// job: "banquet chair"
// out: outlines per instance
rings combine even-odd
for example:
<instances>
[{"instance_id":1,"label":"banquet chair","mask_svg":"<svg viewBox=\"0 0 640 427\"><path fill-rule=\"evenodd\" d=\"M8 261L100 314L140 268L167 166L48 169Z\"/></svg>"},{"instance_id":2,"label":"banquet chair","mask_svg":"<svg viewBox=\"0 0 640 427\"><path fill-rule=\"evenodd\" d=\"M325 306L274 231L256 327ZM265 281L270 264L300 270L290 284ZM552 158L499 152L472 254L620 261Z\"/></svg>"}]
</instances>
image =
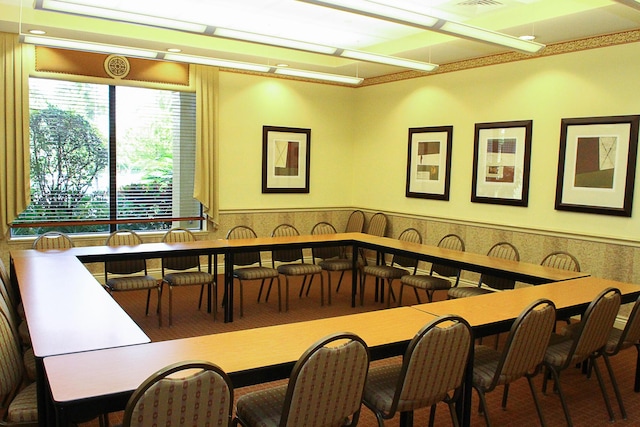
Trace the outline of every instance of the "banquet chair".
<instances>
[{"instance_id":1,"label":"banquet chair","mask_svg":"<svg viewBox=\"0 0 640 427\"><path fill-rule=\"evenodd\" d=\"M126 259L115 261L105 261L105 287L110 293L115 292L126 291L147 290L147 297L145 314L148 316L151 291L155 289L158 295L157 312L160 326L162 326L161 303L161 286L158 280L151 276L147 272L146 259ZM142 243L141 239L134 231L126 230L117 230L109 235L105 243L108 246L134 246Z\"/></svg>"},{"instance_id":2,"label":"banquet chair","mask_svg":"<svg viewBox=\"0 0 640 427\"><path fill-rule=\"evenodd\" d=\"M579 328L563 335L552 334L544 359L544 364L549 374L553 377L555 386L559 394L567 425L572 426L572 421L561 385L560 375L563 370L586 361L595 371L605 404L609 415L610 421L614 422L614 416L597 361L598 357L603 357L608 338L621 304L621 295L619 290L614 288L607 288L598 294L585 311ZM547 375L545 375L543 383L543 392L546 392Z\"/></svg>"},{"instance_id":3,"label":"banquet chair","mask_svg":"<svg viewBox=\"0 0 640 427\"><path fill-rule=\"evenodd\" d=\"M412 420L414 411L420 408L430 407L430 425L433 425L437 402L447 402L454 427L460 424L453 405L460 399L466 370L473 343L471 326L459 316L450 315L437 318L427 324L413 337L406 350L400 363L386 364L370 368L365 387L363 401L365 405L375 413L379 427L384 427L384 420L393 418L399 411L401 419L400 425L412 424L406 421Z\"/></svg>"},{"instance_id":4,"label":"banquet chair","mask_svg":"<svg viewBox=\"0 0 640 427\"><path fill-rule=\"evenodd\" d=\"M169 289L169 327L172 323L173 290L175 287L192 286L201 286L198 308L201 309L204 288L208 286L208 295L211 296L213 286L213 304L214 320L217 316L217 282L215 277L208 272L201 271L200 256L196 255L189 255L185 256L162 257L162 278L160 294L162 294L165 282ZM162 242L171 244L196 241L195 237L191 231L181 228L172 228L165 233Z\"/></svg>"},{"instance_id":5,"label":"banquet chair","mask_svg":"<svg viewBox=\"0 0 640 427\"><path fill-rule=\"evenodd\" d=\"M361 408L362 397L369 365L369 352L366 343L359 337L350 333L335 333L319 340L304 352L294 366L287 384L248 393L238 398L236 405L236 415L233 425L271 427L296 427L353 426L357 425Z\"/></svg>"},{"instance_id":6,"label":"banquet chair","mask_svg":"<svg viewBox=\"0 0 640 427\"><path fill-rule=\"evenodd\" d=\"M384 237L386 233L388 224L388 219L386 215L382 212L378 212L372 216L367 226L365 233L371 235L380 237ZM362 260L362 265L367 265L368 263L367 256L367 251L361 248L359 250L359 254Z\"/></svg>"},{"instance_id":7,"label":"banquet chair","mask_svg":"<svg viewBox=\"0 0 640 427\"><path fill-rule=\"evenodd\" d=\"M228 375L218 366L206 361L186 361L174 363L149 376L134 392L127 403L123 418L123 427L144 427L152 425L164 426L173 425L196 425L227 426L231 425L234 390Z\"/></svg>"},{"instance_id":8,"label":"banquet chair","mask_svg":"<svg viewBox=\"0 0 640 427\"><path fill-rule=\"evenodd\" d=\"M428 275L420 274L408 275L401 277L401 286L399 294L398 305L402 305L402 300L403 290L405 286L413 287L418 303L421 303L417 289L421 289L425 290L429 302L432 302L434 292L438 290L447 290L452 287L451 278L455 278L454 286L458 286L461 270L459 268L437 263L432 263L430 271ZM461 237L455 234L447 234L438 242L438 247L450 250L465 251L465 244Z\"/></svg>"},{"instance_id":9,"label":"banquet chair","mask_svg":"<svg viewBox=\"0 0 640 427\"><path fill-rule=\"evenodd\" d=\"M340 275L336 289L336 293L339 287L345 272L352 270L353 264L351 259L347 258L346 251L341 247L332 246L330 247L324 247L312 248L312 255L313 263L319 265L323 270L327 272L327 284L328 304L331 305L331 272L339 271ZM330 223L324 222L315 224L311 231L311 235L330 234L335 234L336 230ZM311 283L312 277L307 287L307 296Z\"/></svg>"},{"instance_id":10,"label":"banquet chair","mask_svg":"<svg viewBox=\"0 0 640 427\"><path fill-rule=\"evenodd\" d=\"M302 248L290 248L286 249L280 249L272 250L272 267L285 277L285 311L289 310L289 277L303 276L303 285L308 276L319 275L321 284L321 305L324 305L324 283L322 273L322 268L318 265L311 263L305 263ZM281 224L274 229L271 236L274 237L299 236L299 232L294 226L287 224ZM281 264L276 267L276 263L283 263Z\"/></svg>"},{"instance_id":11,"label":"banquet chair","mask_svg":"<svg viewBox=\"0 0 640 427\"><path fill-rule=\"evenodd\" d=\"M345 233L356 232L362 232L364 228L365 218L363 211L359 210L354 210L349 216L347 223L345 227Z\"/></svg>"},{"instance_id":12,"label":"banquet chair","mask_svg":"<svg viewBox=\"0 0 640 427\"><path fill-rule=\"evenodd\" d=\"M281 291L279 273L275 268L266 267L262 265L261 256L258 250L253 252L239 252L233 254L233 265L234 263L233 277L239 281L240 297L240 316L243 317L243 284L245 281L260 280L261 282L257 300L259 303L264 286L265 282L268 278L271 284L274 278L277 280L278 290L278 307L281 312ZM257 238L255 231L251 228L247 226L240 225L232 228L227 232L226 239L246 239Z\"/></svg>"},{"instance_id":13,"label":"banquet chair","mask_svg":"<svg viewBox=\"0 0 640 427\"><path fill-rule=\"evenodd\" d=\"M34 241L33 245L33 249L41 251L54 250L63 250L73 248L74 244L70 237L66 234L58 231L50 231L41 235Z\"/></svg>"},{"instance_id":14,"label":"banquet chair","mask_svg":"<svg viewBox=\"0 0 640 427\"><path fill-rule=\"evenodd\" d=\"M392 284L395 279L399 279L405 275L411 274L415 274L418 264L417 258L410 257L402 255L394 254L391 261L390 265L365 265L362 269L362 275L360 285L360 302L363 306L364 294L364 288L366 280L366 276L369 275L381 280L383 284L386 281L388 287L387 292L387 307L390 307L390 300L393 293ZM414 228L406 228L397 239L405 242L422 243L422 238L419 232ZM382 302L384 302L384 296L381 297ZM384 285L382 287L384 294Z\"/></svg>"},{"instance_id":15,"label":"banquet chair","mask_svg":"<svg viewBox=\"0 0 640 427\"><path fill-rule=\"evenodd\" d=\"M540 299L530 304L518 317L512 325L503 350L499 351L493 348L482 345L475 346L473 365L473 385L479 396L485 420L488 427L492 425L490 420L488 407L485 394L492 391L498 386L504 386L502 407L506 409L506 400L509 384L521 378L526 377L541 425L546 425L532 379L541 371L546 349L553 330L556 318L555 306L550 300Z\"/></svg>"},{"instance_id":16,"label":"banquet chair","mask_svg":"<svg viewBox=\"0 0 640 427\"><path fill-rule=\"evenodd\" d=\"M449 299L468 297L485 294L498 290L514 289L515 285L515 280L483 273L480 277L477 287L464 287L456 286L449 289L447 295ZM505 242L499 242L492 246L488 252L487 256L510 260L519 261L520 259L518 251L511 243ZM483 284L487 287L482 287Z\"/></svg>"},{"instance_id":17,"label":"banquet chair","mask_svg":"<svg viewBox=\"0 0 640 427\"><path fill-rule=\"evenodd\" d=\"M563 251L554 251L545 256L541 262L542 266L550 267L565 270L579 272L581 271L579 262L575 256L567 252Z\"/></svg>"}]
</instances>

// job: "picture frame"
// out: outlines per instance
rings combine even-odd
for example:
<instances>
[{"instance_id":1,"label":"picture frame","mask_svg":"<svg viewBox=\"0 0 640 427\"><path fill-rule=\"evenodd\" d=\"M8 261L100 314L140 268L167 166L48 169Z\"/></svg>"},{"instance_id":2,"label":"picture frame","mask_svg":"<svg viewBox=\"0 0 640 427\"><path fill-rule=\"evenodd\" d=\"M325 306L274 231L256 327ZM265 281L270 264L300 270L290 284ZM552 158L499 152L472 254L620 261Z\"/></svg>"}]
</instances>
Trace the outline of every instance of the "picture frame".
<instances>
[{"instance_id":1,"label":"picture frame","mask_svg":"<svg viewBox=\"0 0 640 427\"><path fill-rule=\"evenodd\" d=\"M449 200L452 144L453 126L438 126L430 127L408 128L408 150L406 184L406 197L442 200Z\"/></svg>"},{"instance_id":2,"label":"picture frame","mask_svg":"<svg viewBox=\"0 0 640 427\"><path fill-rule=\"evenodd\" d=\"M263 126L262 178L262 193L309 193L311 129L273 126Z\"/></svg>"},{"instance_id":3,"label":"picture frame","mask_svg":"<svg viewBox=\"0 0 640 427\"><path fill-rule=\"evenodd\" d=\"M532 140L532 120L513 121L475 124L474 151L471 202L498 204L527 207L528 203L531 146Z\"/></svg>"},{"instance_id":4,"label":"picture frame","mask_svg":"<svg viewBox=\"0 0 640 427\"><path fill-rule=\"evenodd\" d=\"M637 156L640 115L576 118L566 118L561 120L561 128L555 205L555 209L569 211L630 217L632 213L632 208Z\"/></svg>"}]
</instances>

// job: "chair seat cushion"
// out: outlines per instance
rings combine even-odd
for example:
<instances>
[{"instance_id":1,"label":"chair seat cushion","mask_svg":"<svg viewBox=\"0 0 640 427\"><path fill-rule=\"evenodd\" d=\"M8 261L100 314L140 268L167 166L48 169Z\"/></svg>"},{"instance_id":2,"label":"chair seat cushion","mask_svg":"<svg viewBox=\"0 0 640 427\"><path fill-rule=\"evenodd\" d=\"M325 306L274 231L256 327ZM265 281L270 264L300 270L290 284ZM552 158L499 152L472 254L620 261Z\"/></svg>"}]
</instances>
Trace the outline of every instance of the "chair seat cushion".
<instances>
[{"instance_id":1,"label":"chair seat cushion","mask_svg":"<svg viewBox=\"0 0 640 427\"><path fill-rule=\"evenodd\" d=\"M487 389L491 384L495 375L499 361L501 357L501 353L493 348L482 345L475 346L473 365L473 385L482 389ZM503 384L501 381L499 384Z\"/></svg>"},{"instance_id":2,"label":"chair seat cushion","mask_svg":"<svg viewBox=\"0 0 640 427\"><path fill-rule=\"evenodd\" d=\"M372 266L364 266L363 271L365 274L374 276L385 279L398 279L406 275L410 274L407 270L400 268L390 266L378 265L374 265Z\"/></svg>"},{"instance_id":3,"label":"chair seat cushion","mask_svg":"<svg viewBox=\"0 0 640 427\"><path fill-rule=\"evenodd\" d=\"M369 405L384 413L389 413L398 379L401 369L401 364L397 363L395 364L386 365L375 367L370 369L368 374L363 396L363 400Z\"/></svg>"},{"instance_id":4,"label":"chair seat cushion","mask_svg":"<svg viewBox=\"0 0 640 427\"><path fill-rule=\"evenodd\" d=\"M154 278L150 276L146 275L147 276L135 276L112 278L108 279L106 285L113 291L122 291L146 289L158 288L159 286L158 281Z\"/></svg>"},{"instance_id":5,"label":"chair seat cushion","mask_svg":"<svg viewBox=\"0 0 640 427\"><path fill-rule=\"evenodd\" d=\"M565 336L556 334L552 334L550 341L545 354L544 360L546 363L556 367L561 367L566 363L567 357L573 343L573 340ZM583 360L579 360L575 362L578 363Z\"/></svg>"},{"instance_id":6,"label":"chair seat cushion","mask_svg":"<svg viewBox=\"0 0 640 427\"><path fill-rule=\"evenodd\" d=\"M318 262L318 264L322 269L330 271L343 271L352 269L352 260L346 259L339 259L329 259Z\"/></svg>"},{"instance_id":7,"label":"chair seat cushion","mask_svg":"<svg viewBox=\"0 0 640 427\"><path fill-rule=\"evenodd\" d=\"M465 287L457 286L459 287L454 287L448 290L448 298L452 299L459 298L463 298L487 294L494 292L488 289L477 287Z\"/></svg>"},{"instance_id":8,"label":"chair seat cushion","mask_svg":"<svg viewBox=\"0 0 640 427\"><path fill-rule=\"evenodd\" d=\"M36 383L32 383L18 393L9 406L7 414L7 421L16 423L21 422L27 423L30 422L37 422L38 420L37 398L36 389Z\"/></svg>"},{"instance_id":9,"label":"chair seat cushion","mask_svg":"<svg viewBox=\"0 0 640 427\"><path fill-rule=\"evenodd\" d=\"M276 277L279 275L278 271L272 268L258 266L256 267L248 267L235 269L233 272L233 276L241 280L256 280Z\"/></svg>"},{"instance_id":10,"label":"chair seat cushion","mask_svg":"<svg viewBox=\"0 0 640 427\"><path fill-rule=\"evenodd\" d=\"M319 274L322 272L322 268L318 265L314 264L300 263L295 264L286 264L278 266L277 271L282 274L292 276L302 275Z\"/></svg>"},{"instance_id":11,"label":"chair seat cushion","mask_svg":"<svg viewBox=\"0 0 640 427\"><path fill-rule=\"evenodd\" d=\"M205 272L197 271L192 271L188 272L181 272L169 273L164 276L163 280L171 286L183 286L194 285L207 284L212 283L214 279L213 275Z\"/></svg>"},{"instance_id":12,"label":"chair seat cushion","mask_svg":"<svg viewBox=\"0 0 640 427\"><path fill-rule=\"evenodd\" d=\"M451 281L445 278L429 275L406 275L401 278L402 284L411 286L427 290L445 290L451 288Z\"/></svg>"},{"instance_id":13,"label":"chair seat cushion","mask_svg":"<svg viewBox=\"0 0 640 427\"><path fill-rule=\"evenodd\" d=\"M242 420L243 424L247 426L275 427L279 426L284 402L287 384L281 386L249 393L239 398L236 405L236 414L238 418Z\"/></svg>"}]
</instances>

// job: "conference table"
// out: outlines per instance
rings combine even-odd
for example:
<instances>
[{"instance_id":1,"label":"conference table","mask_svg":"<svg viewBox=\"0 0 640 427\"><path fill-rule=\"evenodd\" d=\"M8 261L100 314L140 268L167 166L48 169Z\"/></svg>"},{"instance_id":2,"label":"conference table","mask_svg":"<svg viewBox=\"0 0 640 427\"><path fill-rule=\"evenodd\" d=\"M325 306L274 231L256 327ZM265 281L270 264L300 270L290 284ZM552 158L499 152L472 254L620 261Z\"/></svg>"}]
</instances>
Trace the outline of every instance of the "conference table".
<instances>
[{"instance_id":1,"label":"conference table","mask_svg":"<svg viewBox=\"0 0 640 427\"><path fill-rule=\"evenodd\" d=\"M225 322L233 322L233 258L236 253L251 251L269 251L282 248L308 248L332 246L350 246L356 254L360 248L386 253L413 256L420 260L447 264L471 271L496 275L527 283L536 284L567 280L586 275L522 262L504 260L468 252L462 252L360 233L338 233L327 235L312 235L225 240L221 239L179 243L148 243L132 246L100 246L78 247L62 251L46 251L24 250L11 252L12 285L20 292L33 345L38 375L38 397L41 402L48 402L48 395L43 380L42 359L52 356L147 343L150 339L118 305L86 269L82 263L139 258L147 259L186 255L224 256L224 297ZM351 306L355 306L357 275L353 273ZM49 405L41 404L42 418ZM357 264L354 258L352 269L356 272Z\"/></svg>"}]
</instances>

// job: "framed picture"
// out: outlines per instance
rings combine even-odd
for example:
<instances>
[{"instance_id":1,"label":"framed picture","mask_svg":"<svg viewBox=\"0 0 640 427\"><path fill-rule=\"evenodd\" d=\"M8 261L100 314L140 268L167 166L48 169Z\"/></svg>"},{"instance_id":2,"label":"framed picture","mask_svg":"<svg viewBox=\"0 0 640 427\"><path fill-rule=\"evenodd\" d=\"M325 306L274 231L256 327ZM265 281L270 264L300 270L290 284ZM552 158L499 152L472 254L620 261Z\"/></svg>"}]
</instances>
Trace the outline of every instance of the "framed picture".
<instances>
[{"instance_id":1,"label":"framed picture","mask_svg":"<svg viewBox=\"0 0 640 427\"><path fill-rule=\"evenodd\" d=\"M268 126L263 126L262 186L262 193L309 193L309 174L311 129Z\"/></svg>"},{"instance_id":2,"label":"framed picture","mask_svg":"<svg viewBox=\"0 0 640 427\"><path fill-rule=\"evenodd\" d=\"M555 206L556 210L564 210L631 217L632 207L640 115L624 116L562 119Z\"/></svg>"},{"instance_id":3,"label":"framed picture","mask_svg":"<svg viewBox=\"0 0 640 427\"><path fill-rule=\"evenodd\" d=\"M528 206L529 177L530 173L530 158L532 135L532 120L519 121L488 123L476 123L475 130L474 153L471 202L475 202L521 206Z\"/></svg>"},{"instance_id":4,"label":"framed picture","mask_svg":"<svg viewBox=\"0 0 640 427\"><path fill-rule=\"evenodd\" d=\"M425 198L443 200L449 200L451 158L453 126L448 126L432 127L409 128L406 188L406 197Z\"/></svg>"}]
</instances>

